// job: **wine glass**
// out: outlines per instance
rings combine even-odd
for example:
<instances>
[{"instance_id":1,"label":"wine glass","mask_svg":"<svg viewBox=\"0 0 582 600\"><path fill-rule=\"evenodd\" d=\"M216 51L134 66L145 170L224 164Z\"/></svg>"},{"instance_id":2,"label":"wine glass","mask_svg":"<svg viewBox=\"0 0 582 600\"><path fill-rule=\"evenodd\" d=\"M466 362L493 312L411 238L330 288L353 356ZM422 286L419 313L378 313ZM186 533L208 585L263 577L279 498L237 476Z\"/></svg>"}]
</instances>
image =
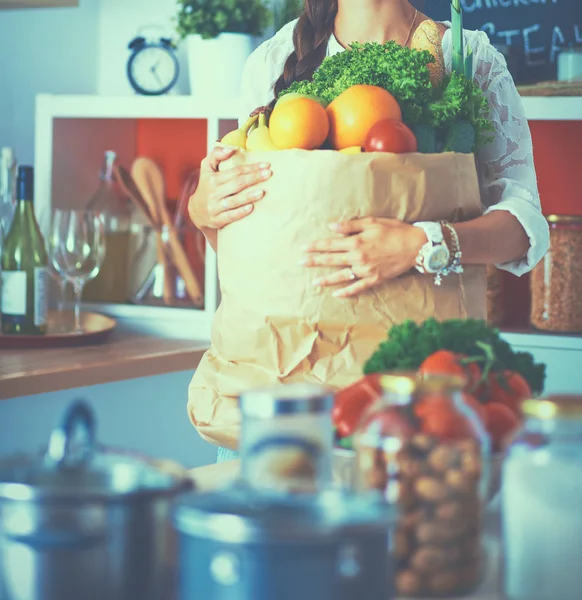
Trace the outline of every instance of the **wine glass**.
<instances>
[{"instance_id":1,"label":"wine glass","mask_svg":"<svg viewBox=\"0 0 582 600\"><path fill-rule=\"evenodd\" d=\"M75 298L74 307L74 333L82 333L80 310L82 293L85 283L94 278L98 273L105 257L105 232L103 218L101 214L97 212L84 210L55 210L52 220L48 246L50 259L56 271L67 281L72 283Z\"/></svg>"}]
</instances>

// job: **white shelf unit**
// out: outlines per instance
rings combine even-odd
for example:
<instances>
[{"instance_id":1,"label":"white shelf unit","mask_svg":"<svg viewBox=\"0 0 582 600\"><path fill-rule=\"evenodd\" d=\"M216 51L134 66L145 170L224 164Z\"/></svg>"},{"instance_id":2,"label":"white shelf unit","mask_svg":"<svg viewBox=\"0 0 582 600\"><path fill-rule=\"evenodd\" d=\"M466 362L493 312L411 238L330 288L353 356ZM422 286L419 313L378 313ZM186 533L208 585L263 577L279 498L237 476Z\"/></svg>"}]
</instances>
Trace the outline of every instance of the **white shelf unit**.
<instances>
[{"instance_id":1,"label":"white shelf unit","mask_svg":"<svg viewBox=\"0 0 582 600\"><path fill-rule=\"evenodd\" d=\"M222 120L238 119L237 105L233 103L202 102L190 96L140 97L113 97L40 94L36 100L35 147L35 209L41 228L46 232L49 225L52 203L53 153L54 125L56 119L194 119L207 121L207 148L212 148L219 137L219 125ZM163 314L171 321L181 320L187 330L181 329L184 335L193 339L209 339L212 319L219 302L219 293L216 255L207 243L205 265L205 310L183 309L169 309ZM91 309L100 309L104 312L129 318L136 312L130 305L90 305ZM153 307L140 307L140 315L150 314L153 319L160 318L160 312Z\"/></svg>"},{"instance_id":2,"label":"white shelf unit","mask_svg":"<svg viewBox=\"0 0 582 600\"><path fill-rule=\"evenodd\" d=\"M529 120L573 121L582 120L582 97L542 97L524 96L522 99L526 115Z\"/></svg>"}]
</instances>

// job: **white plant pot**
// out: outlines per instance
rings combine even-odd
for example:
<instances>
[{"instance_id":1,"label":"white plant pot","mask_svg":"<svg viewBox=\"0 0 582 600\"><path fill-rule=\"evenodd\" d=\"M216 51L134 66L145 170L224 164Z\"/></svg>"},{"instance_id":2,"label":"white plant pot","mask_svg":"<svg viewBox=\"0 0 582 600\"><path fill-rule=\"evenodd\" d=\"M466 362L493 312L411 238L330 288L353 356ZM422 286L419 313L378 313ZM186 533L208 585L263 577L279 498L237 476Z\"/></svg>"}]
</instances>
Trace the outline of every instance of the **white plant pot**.
<instances>
[{"instance_id":1,"label":"white plant pot","mask_svg":"<svg viewBox=\"0 0 582 600\"><path fill-rule=\"evenodd\" d=\"M246 60L254 49L254 41L251 35L237 33L223 33L213 39L205 40L198 35L187 36L188 68L191 94L198 97L227 100L238 97L239 93L243 68Z\"/></svg>"}]
</instances>

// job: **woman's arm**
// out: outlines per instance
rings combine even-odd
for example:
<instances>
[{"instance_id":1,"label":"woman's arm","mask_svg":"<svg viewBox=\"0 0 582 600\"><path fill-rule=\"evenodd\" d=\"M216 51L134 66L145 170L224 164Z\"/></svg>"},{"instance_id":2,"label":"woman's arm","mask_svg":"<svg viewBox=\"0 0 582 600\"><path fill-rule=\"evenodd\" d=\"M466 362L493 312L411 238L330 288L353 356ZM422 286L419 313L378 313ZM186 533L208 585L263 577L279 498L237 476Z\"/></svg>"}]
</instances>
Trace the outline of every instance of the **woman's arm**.
<instances>
[{"instance_id":1,"label":"woman's arm","mask_svg":"<svg viewBox=\"0 0 582 600\"><path fill-rule=\"evenodd\" d=\"M490 108L489 116L494 127L493 141L480 149L476 157L482 202L486 208L485 215L470 222L455 225L463 252L463 262L467 264L493 264L518 276L528 272L541 260L549 246L549 228L541 208L533 156L532 138L522 102L502 55L491 46L485 33L475 33L475 79L487 98Z\"/></svg>"},{"instance_id":2,"label":"woman's arm","mask_svg":"<svg viewBox=\"0 0 582 600\"><path fill-rule=\"evenodd\" d=\"M530 240L523 227L518 220L510 212L498 210L469 221L455 224L454 227L459 239L459 245L462 250L462 264L503 264L523 261L530 247Z\"/></svg>"},{"instance_id":3,"label":"woman's arm","mask_svg":"<svg viewBox=\"0 0 582 600\"><path fill-rule=\"evenodd\" d=\"M236 149L215 148L201 164L200 181L195 193L190 197L188 209L191 220L200 229L215 252L218 244L218 229L251 213L253 209L253 203L261 199L265 192L261 188L247 189L271 177L270 163L259 163L237 168L227 171L219 172L219 164L232 156ZM266 67L269 51L269 44L265 42L250 55L245 64L241 78L240 108L239 127L245 122L252 111L264 103L264 95L270 93L269 86L271 74Z\"/></svg>"},{"instance_id":4,"label":"woman's arm","mask_svg":"<svg viewBox=\"0 0 582 600\"><path fill-rule=\"evenodd\" d=\"M189 215L192 221L203 233L213 249L217 251L217 230L252 213L255 202L259 201L264 195L264 190L255 186L271 177L270 164L265 162L250 164L219 171L219 164L233 155L236 150L232 148L223 148L217 147L202 161L201 165L199 186L190 198L188 207Z\"/></svg>"}]
</instances>

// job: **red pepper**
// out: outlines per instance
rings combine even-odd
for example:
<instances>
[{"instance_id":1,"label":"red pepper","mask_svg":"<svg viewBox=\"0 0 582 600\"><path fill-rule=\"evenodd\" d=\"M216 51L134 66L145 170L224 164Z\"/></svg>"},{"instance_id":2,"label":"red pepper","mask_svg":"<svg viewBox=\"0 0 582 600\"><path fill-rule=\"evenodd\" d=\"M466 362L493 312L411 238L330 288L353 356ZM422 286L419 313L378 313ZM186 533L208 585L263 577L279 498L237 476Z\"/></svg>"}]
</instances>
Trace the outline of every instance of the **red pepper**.
<instances>
[{"instance_id":1,"label":"red pepper","mask_svg":"<svg viewBox=\"0 0 582 600\"><path fill-rule=\"evenodd\" d=\"M380 385L380 374L370 374L364 376L354 383L347 387L340 390L336 393L334 407L332 411L332 418L338 434L341 438L350 436L355 432L366 410L373 402L381 397L382 393L382 389Z\"/></svg>"}]
</instances>

